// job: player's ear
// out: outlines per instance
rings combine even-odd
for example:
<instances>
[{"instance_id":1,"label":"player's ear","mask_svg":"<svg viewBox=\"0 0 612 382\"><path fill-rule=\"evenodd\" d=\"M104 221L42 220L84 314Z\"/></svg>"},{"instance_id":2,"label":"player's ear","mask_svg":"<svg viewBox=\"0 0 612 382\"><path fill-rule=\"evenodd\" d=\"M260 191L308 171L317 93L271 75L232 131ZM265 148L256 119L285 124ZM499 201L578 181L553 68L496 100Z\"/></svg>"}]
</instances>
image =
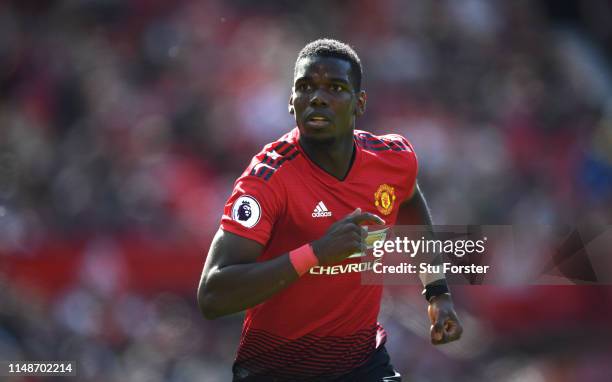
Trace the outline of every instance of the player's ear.
<instances>
[{"instance_id":1,"label":"player's ear","mask_svg":"<svg viewBox=\"0 0 612 382\"><path fill-rule=\"evenodd\" d=\"M356 116L359 117L365 113L366 107L367 95L365 91L361 89L357 95L357 100L355 112Z\"/></svg>"},{"instance_id":2,"label":"player's ear","mask_svg":"<svg viewBox=\"0 0 612 382\"><path fill-rule=\"evenodd\" d=\"M293 104L293 93L292 93L289 98L288 107L289 114L294 115L295 113L294 107Z\"/></svg>"}]
</instances>

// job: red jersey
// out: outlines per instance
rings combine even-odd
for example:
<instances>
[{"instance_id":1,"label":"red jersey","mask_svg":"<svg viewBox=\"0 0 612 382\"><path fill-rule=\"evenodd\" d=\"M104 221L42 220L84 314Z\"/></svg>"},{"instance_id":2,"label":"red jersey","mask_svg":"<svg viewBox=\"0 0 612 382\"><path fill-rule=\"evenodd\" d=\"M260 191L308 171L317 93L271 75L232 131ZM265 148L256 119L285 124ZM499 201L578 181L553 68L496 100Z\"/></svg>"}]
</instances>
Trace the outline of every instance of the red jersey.
<instances>
[{"instance_id":1,"label":"red jersey","mask_svg":"<svg viewBox=\"0 0 612 382\"><path fill-rule=\"evenodd\" d=\"M265 261L284 254L323 236L331 224L357 209L379 215L391 226L395 223L400 204L411 195L416 182L417 159L411 144L403 137L395 134L379 136L355 129L354 138L356 146L355 158L347 176L341 181L326 172L309 159L299 144L299 132L296 128L275 142L269 144L256 156L235 184L233 192L226 204L221 224L223 230L257 241L265 247L258 261ZM346 373L366 362L373 352L385 342L386 334L377 322L382 292L382 285L362 285L360 272L369 271L358 265L360 261L352 256L337 266L316 266L291 285L264 302L247 310L234 368L234 376L267 375L294 380L306 377L335 376Z\"/></svg>"}]
</instances>

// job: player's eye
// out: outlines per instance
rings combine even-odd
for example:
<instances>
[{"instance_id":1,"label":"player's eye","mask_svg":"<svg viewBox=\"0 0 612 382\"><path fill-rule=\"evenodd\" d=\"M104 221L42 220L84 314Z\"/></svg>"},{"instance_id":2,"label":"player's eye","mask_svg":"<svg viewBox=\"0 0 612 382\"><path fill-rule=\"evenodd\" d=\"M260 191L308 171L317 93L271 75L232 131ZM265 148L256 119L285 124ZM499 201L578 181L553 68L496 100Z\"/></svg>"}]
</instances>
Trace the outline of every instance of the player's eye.
<instances>
[{"instance_id":1,"label":"player's eye","mask_svg":"<svg viewBox=\"0 0 612 382\"><path fill-rule=\"evenodd\" d=\"M296 85L296 90L299 91L308 91L312 89L311 85L307 83L300 83Z\"/></svg>"},{"instance_id":2,"label":"player's eye","mask_svg":"<svg viewBox=\"0 0 612 382\"><path fill-rule=\"evenodd\" d=\"M341 85L337 84L333 84L330 86L330 90L334 92L339 92L343 91L343 87Z\"/></svg>"}]
</instances>

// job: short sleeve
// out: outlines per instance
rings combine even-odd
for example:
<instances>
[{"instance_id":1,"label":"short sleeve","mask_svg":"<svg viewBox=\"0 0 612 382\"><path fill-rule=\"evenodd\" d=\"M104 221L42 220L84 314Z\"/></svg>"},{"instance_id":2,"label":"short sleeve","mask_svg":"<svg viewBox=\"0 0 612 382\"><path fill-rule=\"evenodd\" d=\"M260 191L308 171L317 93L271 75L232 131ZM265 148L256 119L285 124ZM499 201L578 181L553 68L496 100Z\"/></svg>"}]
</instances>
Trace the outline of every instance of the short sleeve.
<instances>
[{"instance_id":1,"label":"short sleeve","mask_svg":"<svg viewBox=\"0 0 612 382\"><path fill-rule=\"evenodd\" d=\"M401 135L397 134L388 134L382 137L386 139L392 151L398 154L400 158L399 163L401 163L399 170L403 176L402 184L406 186L406 199L413 195L417 183L418 167L418 161L415 149L408 139Z\"/></svg>"},{"instance_id":2,"label":"short sleeve","mask_svg":"<svg viewBox=\"0 0 612 382\"><path fill-rule=\"evenodd\" d=\"M254 240L265 246L270 238L272 229L282 209L281 198L278 191L273 189L269 182L250 176L245 176L237 180L232 193L225 205L224 212L221 222L221 229L249 239Z\"/></svg>"},{"instance_id":3,"label":"short sleeve","mask_svg":"<svg viewBox=\"0 0 612 382\"><path fill-rule=\"evenodd\" d=\"M401 136L402 141L408 148L409 161L408 170L408 188L409 190L408 195L412 195L416 186L417 182L418 168L418 160L416 152L413 146L405 137Z\"/></svg>"}]
</instances>

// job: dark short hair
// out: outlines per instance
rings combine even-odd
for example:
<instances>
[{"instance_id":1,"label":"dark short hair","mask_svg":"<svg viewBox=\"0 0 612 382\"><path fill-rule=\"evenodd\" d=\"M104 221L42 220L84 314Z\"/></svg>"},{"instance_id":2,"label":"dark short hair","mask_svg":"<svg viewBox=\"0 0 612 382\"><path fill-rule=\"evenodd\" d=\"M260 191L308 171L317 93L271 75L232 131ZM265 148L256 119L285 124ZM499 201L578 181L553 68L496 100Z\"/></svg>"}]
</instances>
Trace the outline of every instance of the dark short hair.
<instances>
[{"instance_id":1,"label":"dark short hair","mask_svg":"<svg viewBox=\"0 0 612 382\"><path fill-rule=\"evenodd\" d=\"M350 63L351 67L351 75L354 87L356 91L361 91L362 69L361 61L355 51L348 44L332 39L324 38L310 42L299 52L294 70L294 77L297 69L297 64L300 59L310 57L330 57L344 60Z\"/></svg>"}]
</instances>

